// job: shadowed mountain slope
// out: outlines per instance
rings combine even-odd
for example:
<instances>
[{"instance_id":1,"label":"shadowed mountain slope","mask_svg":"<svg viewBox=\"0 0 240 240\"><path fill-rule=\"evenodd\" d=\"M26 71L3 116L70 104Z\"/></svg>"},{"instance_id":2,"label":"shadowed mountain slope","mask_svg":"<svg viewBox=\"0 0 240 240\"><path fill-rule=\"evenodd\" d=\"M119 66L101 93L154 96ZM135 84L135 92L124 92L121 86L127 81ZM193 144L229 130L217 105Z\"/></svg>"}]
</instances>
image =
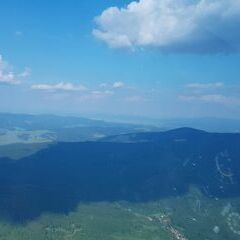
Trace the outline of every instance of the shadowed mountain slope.
<instances>
[{"instance_id":1,"label":"shadowed mountain slope","mask_svg":"<svg viewBox=\"0 0 240 240\"><path fill-rule=\"evenodd\" d=\"M123 135L105 139L105 142L59 143L28 157L15 161L5 158L0 159L0 215L15 221L22 221L36 217L45 212L66 213L75 209L79 202L128 200L126 201L148 201L170 196L176 196L186 193L190 185L197 185L207 197L232 197L240 195L240 134L215 134L186 128L160 133L144 133Z\"/></svg>"}]
</instances>

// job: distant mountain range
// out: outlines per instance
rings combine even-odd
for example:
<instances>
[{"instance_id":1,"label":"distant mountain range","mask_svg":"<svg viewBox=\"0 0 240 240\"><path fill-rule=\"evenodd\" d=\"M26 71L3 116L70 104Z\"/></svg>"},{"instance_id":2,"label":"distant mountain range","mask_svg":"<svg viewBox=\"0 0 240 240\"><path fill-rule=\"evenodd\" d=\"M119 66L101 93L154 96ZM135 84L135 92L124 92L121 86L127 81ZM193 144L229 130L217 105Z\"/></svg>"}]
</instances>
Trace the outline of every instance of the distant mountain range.
<instances>
[{"instance_id":1,"label":"distant mountain range","mask_svg":"<svg viewBox=\"0 0 240 240\"><path fill-rule=\"evenodd\" d=\"M142 124L154 126L159 128L164 131L177 128L188 127L193 128L200 129L211 132L218 132L222 133L231 132L240 132L240 118L233 119L226 117L227 118L207 117L196 117L174 118L156 118L136 116L111 115L92 115L98 119L104 119L108 121L125 123L136 124Z\"/></svg>"},{"instance_id":2,"label":"distant mountain range","mask_svg":"<svg viewBox=\"0 0 240 240\"><path fill-rule=\"evenodd\" d=\"M15 114L6 113L0 113L0 157L6 155L6 148L2 147L5 145L18 144L46 144L54 142L71 142L94 141L115 135L121 135L130 133L167 131L173 129L187 127L199 129L211 132L227 133L225 132L234 133L239 132L240 128L240 120L236 119L201 118L191 119L154 119L139 117L131 118L127 117L117 116L110 118L105 118L110 121L99 120L79 117L48 115ZM1 153L3 149L4 155ZM17 148L21 150L18 145Z\"/></svg>"},{"instance_id":3,"label":"distant mountain range","mask_svg":"<svg viewBox=\"0 0 240 240\"><path fill-rule=\"evenodd\" d=\"M73 142L85 141L89 140L93 141L111 135L127 133L158 130L158 128L153 126L147 125L120 123L106 122L101 120L97 120L78 117L72 117L49 115L40 115L18 114L0 113L0 146L4 145L20 143L26 143L30 144L37 143L46 143L58 141Z\"/></svg>"},{"instance_id":4,"label":"distant mountain range","mask_svg":"<svg viewBox=\"0 0 240 240\"><path fill-rule=\"evenodd\" d=\"M79 202L127 200L128 201L147 201L172 196L177 196L187 193L190 186L195 184L207 197L216 198L240 196L240 134L236 133L210 133L189 128L182 128L165 132L155 132L124 134L105 138L95 142L59 143L53 144L42 150L16 161L6 158L0 159L0 214L16 221L38 217L43 212L49 212L66 213L75 209Z\"/></svg>"}]
</instances>

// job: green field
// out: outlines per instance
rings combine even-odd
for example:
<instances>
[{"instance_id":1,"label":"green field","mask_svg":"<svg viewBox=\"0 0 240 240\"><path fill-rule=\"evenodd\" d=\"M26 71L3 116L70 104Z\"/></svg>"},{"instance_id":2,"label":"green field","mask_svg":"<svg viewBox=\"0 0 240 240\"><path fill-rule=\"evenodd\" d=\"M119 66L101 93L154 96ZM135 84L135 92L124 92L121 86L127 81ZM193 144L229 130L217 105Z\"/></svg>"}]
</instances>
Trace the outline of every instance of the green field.
<instances>
[{"instance_id":1,"label":"green field","mask_svg":"<svg viewBox=\"0 0 240 240\"><path fill-rule=\"evenodd\" d=\"M238 231L240 231L240 218L238 214L240 211L240 199L226 199L222 200L205 198L197 189L192 188L189 194L184 196L171 198L145 203L116 202L112 203L105 202L95 203L81 203L75 211L64 215L52 214L45 213L37 219L24 223L10 223L2 219L0 226L0 240L21 240L25 239L44 240L66 240L71 239L96 240L171 240L175 239L186 240L186 239L193 240L238 240L240 236Z\"/></svg>"},{"instance_id":2,"label":"green field","mask_svg":"<svg viewBox=\"0 0 240 240\"><path fill-rule=\"evenodd\" d=\"M54 138L51 132L46 130L38 130L30 131L22 129L14 129L10 130L4 129L0 129L0 146L3 145L13 144L20 143L37 143L50 142L54 140Z\"/></svg>"}]
</instances>

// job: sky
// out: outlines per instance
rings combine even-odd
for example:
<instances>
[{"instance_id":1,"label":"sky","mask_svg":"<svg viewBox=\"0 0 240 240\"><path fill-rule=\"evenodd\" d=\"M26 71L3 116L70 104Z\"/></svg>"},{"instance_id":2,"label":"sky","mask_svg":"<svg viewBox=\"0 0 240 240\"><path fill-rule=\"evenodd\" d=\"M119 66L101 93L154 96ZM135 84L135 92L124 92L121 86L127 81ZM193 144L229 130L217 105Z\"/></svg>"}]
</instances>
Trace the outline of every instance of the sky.
<instances>
[{"instance_id":1,"label":"sky","mask_svg":"<svg viewBox=\"0 0 240 240\"><path fill-rule=\"evenodd\" d=\"M152 118L209 117L240 118L240 0L142 0L134 2L130 0L89 0L85 1L69 0L48 1L44 0L9 0L0 2L0 112L69 114L73 115L102 114L143 116Z\"/></svg>"}]
</instances>

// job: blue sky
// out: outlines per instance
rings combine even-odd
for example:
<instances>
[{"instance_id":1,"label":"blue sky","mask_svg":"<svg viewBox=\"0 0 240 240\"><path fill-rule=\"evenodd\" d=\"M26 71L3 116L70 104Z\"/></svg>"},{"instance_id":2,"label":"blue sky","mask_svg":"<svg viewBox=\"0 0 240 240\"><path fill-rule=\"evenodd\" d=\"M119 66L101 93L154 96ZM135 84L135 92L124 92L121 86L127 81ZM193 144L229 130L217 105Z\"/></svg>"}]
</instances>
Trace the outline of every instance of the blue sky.
<instances>
[{"instance_id":1,"label":"blue sky","mask_svg":"<svg viewBox=\"0 0 240 240\"><path fill-rule=\"evenodd\" d=\"M90 0L86 1L68 0L51 1L43 0L29 1L9 0L0 4L0 111L7 112L50 113L82 115L92 113L135 115L154 117L203 117L207 116L222 117L240 117L240 63L239 46L240 34L238 30L240 21L240 5L237 0L178 1L174 0L144 0L135 2L120 0ZM181 16L177 10L181 8Z\"/></svg>"}]
</instances>

